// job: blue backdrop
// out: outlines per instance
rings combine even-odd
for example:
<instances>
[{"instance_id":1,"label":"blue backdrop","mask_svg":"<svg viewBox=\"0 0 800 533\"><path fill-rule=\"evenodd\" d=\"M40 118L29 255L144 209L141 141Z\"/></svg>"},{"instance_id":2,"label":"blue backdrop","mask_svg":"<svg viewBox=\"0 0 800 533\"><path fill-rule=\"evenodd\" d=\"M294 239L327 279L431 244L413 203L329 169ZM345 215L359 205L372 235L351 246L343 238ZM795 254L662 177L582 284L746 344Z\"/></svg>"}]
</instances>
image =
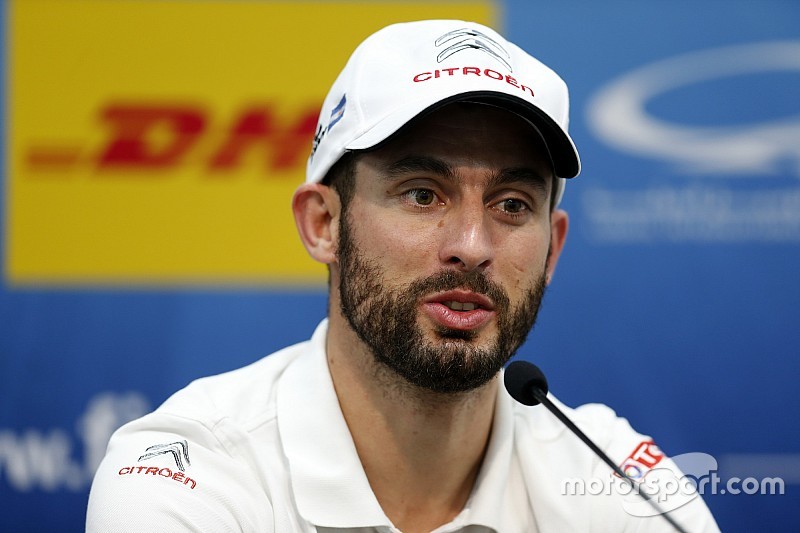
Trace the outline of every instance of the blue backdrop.
<instances>
[{"instance_id":1,"label":"blue backdrop","mask_svg":"<svg viewBox=\"0 0 800 533\"><path fill-rule=\"evenodd\" d=\"M800 373L798 313L800 298L800 70L800 4L788 1L527 2L504 2L505 34L555 68L571 86L572 132L583 158L584 174L568 186L563 206L571 213L571 228L566 250L533 334L521 351L521 357L537 362L549 376L552 391L569 405L602 401L627 417L639 431L650 434L669 455L703 451L717 458L720 478L781 476L786 486L784 495L708 494L704 496L724 531L796 530L800 514L800 429L795 379ZM114 427L153 408L193 378L236 368L284 346L307 338L326 311L325 292L271 287L135 290L14 289L2 282L0 296L0 531L81 531L91 475Z\"/></svg>"}]
</instances>

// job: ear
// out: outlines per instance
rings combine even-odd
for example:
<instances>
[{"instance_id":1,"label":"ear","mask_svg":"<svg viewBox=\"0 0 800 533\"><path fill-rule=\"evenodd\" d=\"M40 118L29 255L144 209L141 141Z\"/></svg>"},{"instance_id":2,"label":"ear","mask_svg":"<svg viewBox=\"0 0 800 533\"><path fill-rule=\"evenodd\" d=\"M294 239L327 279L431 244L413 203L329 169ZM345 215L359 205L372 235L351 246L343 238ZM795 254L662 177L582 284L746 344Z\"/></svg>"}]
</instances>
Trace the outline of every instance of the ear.
<instances>
[{"instance_id":1,"label":"ear","mask_svg":"<svg viewBox=\"0 0 800 533\"><path fill-rule=\"evenodd\" d=\"M338 194L328 186L317 183L307 183L300 186L293 196L292 207L296 225L302 241L306 249L312 258L324 264L329 264L335 261L336 257L335 253L338 236L338 218L340 214L340 203Z\"/></svg>"},{"instance_id":2,"label":"ear","mask_svg":"<svg viewBox=\"0 0 800 533\"><path fill-rule=\"evenodd\" d=\"M559 258L564 246L568 230L569 222L567 211L556 209L551 214L551 224L550 247L546 269L547 283L549 284L554 273Z\"/></svg>"}]
</instances>

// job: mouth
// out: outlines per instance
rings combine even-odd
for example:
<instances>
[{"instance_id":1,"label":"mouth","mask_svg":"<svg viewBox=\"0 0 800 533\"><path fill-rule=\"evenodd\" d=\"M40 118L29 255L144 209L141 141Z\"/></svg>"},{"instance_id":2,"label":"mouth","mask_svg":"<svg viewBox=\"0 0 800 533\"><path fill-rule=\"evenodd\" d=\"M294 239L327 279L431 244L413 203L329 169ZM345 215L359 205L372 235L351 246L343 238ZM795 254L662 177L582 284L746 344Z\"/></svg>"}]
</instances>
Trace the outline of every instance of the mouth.
<instances>
[{"instance_id":1,"label":"mouth","mask_svg":"<svg viewBox=\"0 0 800 533\"><path fill-rule=\"evenodd\" d=\"M454 290L435 294L426 299L424 303L435 303L443 305L454 311L472 311L476 309L484 309L490 311L494 311L494 305L491 299L482 294L464 290Z\"/></svg>"},{"instance_id":2,"label":"mouth","mask_svg":"<svg viewBox=\"0 0 800 533\"><path fill-rule=\"evenodd\" d=\"M422 307L428 317L441 327L459 330L476 330L487 324L495 315L494 303L485 295L464 290L455 290L433 295L423 301Z\"/></svg>"},{"instance_id":3,"label":"mouth","mask_svg":"<svg viewBox=\"0 0 800 533\"><path fill-rule=\"evenodd\" d=\"M453 300L454 301L449 301L441 302L442 304L455 311L471 311L475 309L480 307L479 305L474 303L468 302L461 302Z\"/></svg>"}]
</instances>

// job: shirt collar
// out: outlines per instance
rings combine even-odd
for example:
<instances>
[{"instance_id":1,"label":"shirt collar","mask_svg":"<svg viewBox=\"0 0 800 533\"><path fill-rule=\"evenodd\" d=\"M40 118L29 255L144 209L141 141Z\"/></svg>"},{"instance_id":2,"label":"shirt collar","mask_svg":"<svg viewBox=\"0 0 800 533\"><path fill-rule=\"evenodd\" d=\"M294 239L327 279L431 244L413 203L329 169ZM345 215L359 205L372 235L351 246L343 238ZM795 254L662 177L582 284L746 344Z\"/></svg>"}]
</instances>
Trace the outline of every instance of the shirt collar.
<instances>
[{"instance_id":1,"label":"shirt collar","mask_svg":"<svg viewBox=\"0 0 800 533\"><path fill-rule=\"evenodd\" d=\"M480 525L498 532L515 531L514 518L517 511L513 506L515 498L511 491L524 490L524 486L515 486L511 479L514 436L513 411L509 396L501 385L498 390L490 440L473 492L464 509L454 521L460 525Z\"/></svg>"},{"instance_id":2,"label":"shirt collar","mask_svg":"<svg viewBox=\"0 0 800 533\"><path fill-rule=\"evenodd\" d=\"M326 351L327 319L316 328L306 352L289 365L280 381L277 396L277 419L282 442L288 461L293 490L298 510L303 518L316 525L330 527L349 527L392 526L372 491L340 408L327 364Z\"/></svg>"}]
</instances>

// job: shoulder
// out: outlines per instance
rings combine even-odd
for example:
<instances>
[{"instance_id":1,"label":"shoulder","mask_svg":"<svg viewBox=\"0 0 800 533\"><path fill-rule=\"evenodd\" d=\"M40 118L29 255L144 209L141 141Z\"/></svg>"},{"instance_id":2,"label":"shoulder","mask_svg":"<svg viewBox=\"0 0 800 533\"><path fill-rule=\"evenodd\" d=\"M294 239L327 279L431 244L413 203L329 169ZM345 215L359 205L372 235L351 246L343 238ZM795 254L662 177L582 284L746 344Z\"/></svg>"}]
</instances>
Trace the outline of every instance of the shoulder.
<instances>
[{"instance_id":1,"label":"shoulder","mask_svg":"<svg viewBox=\"0 0 800 533\"><path fill-rule=\"evenodd\" d=\"M308 343L300 343L270 355L246 367L223 374L197 380L173 395L155 411L120 428L113 436L92 484L87 517L87 531L133 531L186 529L222 531L250 530L271 531L275 521L268 496L269 488L259 474L265 460L279 463L269 465L280 471L279 441L275 421L275 400L281 377L294 360L308 350ZM256 438L260 447L252 446Z\"/></svg>"},{"instance_id":2,"label":"shoulder","mask_svg":"<svg viewBox=\"0 0 800 533\"><path fill-rule=\"evenodd\" d=\"M619 531L673 531L667 521L654 513L650 505L630 490L619 477L559 420L543 406L529 408L515 402L513 407L515 423L515 447L528 482L528 489L541 503L547 500L550 513L544 513L546 521L568 529L592 529L602 523L604 529ZM628 421L604 404L587 404L571 409L550 395L552 402L571 420L618 466L635 480L639 486L647 485L647 490L657 489L665 483L678 482L685 477L675 463L661 451L651 436L637 432ZM699 494L673 494L669 500L659 497L662 504L679 523L691 530L711 532L718 531L715 521Z\"/></svg>"},{"instance_id":3,"label":"shoulder","mask_svg":"<svg viewBox=\"0 0 800 533\"><path fill-rule=\"evenodd\" d=\"M221 420L228 419L244 428L252 428L268 421L274 414L273 407L281 377L292 362L309 349L309 342L303 342L283 349L247 366L225 373L196 380L167 399L155 412L160 414L193 420L211 427L219 424Z\"/></svg>"},{"instance_id":4,"label":"shoulder","mask_svg":"<svg viewBox=\"0 0 800 533\"><path fill-rule=\"evenodd\" d=\"M634 442L640 442L648 437L636 432L625 418L621 417L610 407L599 403L590 403L573 408L566 405L549 393L548 397L565 415L602 448L609 446L616 448ZM571 434L566 426L543 406L528 407L513 401L512 406L516 428L529 438L543 443L562 440ZM583 444L575 438L578 444ZM572 440L571 435L568 440Z\"/></svg>"}]
</instances>

